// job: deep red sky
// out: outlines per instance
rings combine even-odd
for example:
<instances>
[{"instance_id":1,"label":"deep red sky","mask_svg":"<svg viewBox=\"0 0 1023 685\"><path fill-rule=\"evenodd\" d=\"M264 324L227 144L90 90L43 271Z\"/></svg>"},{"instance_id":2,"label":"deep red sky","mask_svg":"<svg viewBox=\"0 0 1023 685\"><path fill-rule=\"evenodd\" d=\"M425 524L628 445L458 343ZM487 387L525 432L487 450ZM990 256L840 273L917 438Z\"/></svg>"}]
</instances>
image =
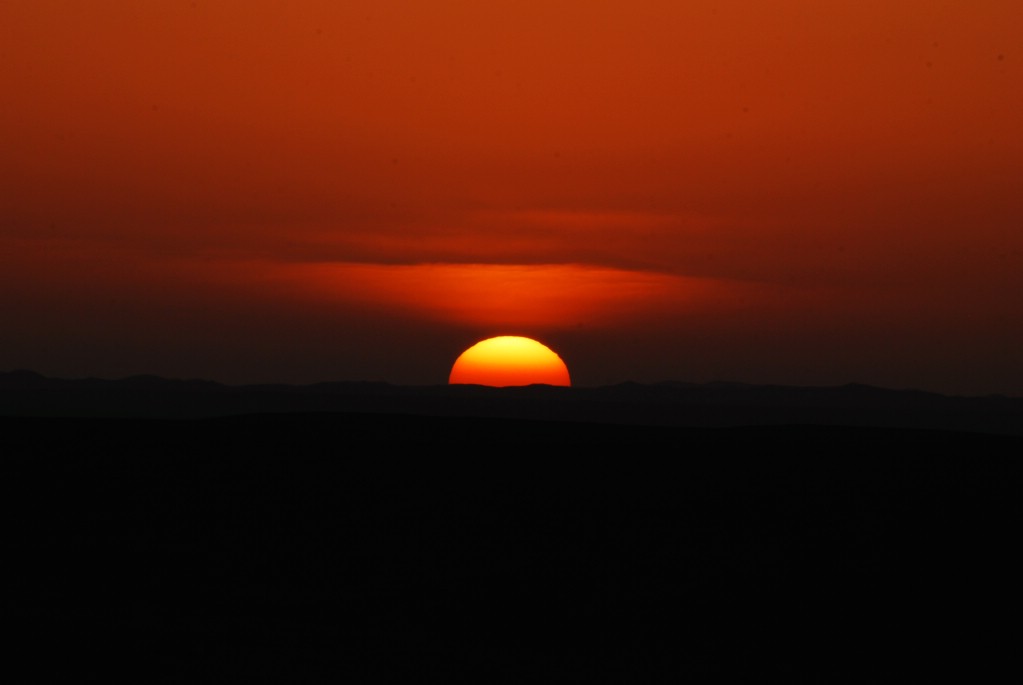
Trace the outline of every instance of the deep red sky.
<instances>
[{"instance_id":1,"label":"deep red sky","mask_svg":"<svg viewBox=\"0 0 1023 685\"><path fill-rule=\"evenodd\" d=\"M229 382L379 380L400 384L443 384L457 355L479 339L500 334L529 335L554 348L568 364L574 384L716 380L820 385L853 382L971 394L1023 394L1023 9L1019 0L784 0L756 3L745 0L430 0L272 1L0 0L0 370L31 368L50 375L116 377L144 373Z\"/></svg>"}]
</instances>

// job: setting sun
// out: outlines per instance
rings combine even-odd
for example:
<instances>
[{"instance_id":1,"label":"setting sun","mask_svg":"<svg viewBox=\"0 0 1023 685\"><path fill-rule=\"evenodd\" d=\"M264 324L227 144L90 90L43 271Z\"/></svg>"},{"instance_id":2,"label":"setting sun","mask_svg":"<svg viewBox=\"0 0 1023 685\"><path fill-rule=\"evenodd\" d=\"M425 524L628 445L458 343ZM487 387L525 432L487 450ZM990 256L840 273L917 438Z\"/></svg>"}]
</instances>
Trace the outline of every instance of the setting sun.
<instances>
[{"instance_id":1,"label":"setting sun","mask_svg":"<svg viewBox=\"0 0 1023 685\"><path fill-rule=\"evenodd\" d=\"M570 386L570 376L566 365L560 357L548 347L532 339L518 336L500 336L481 341L466 350L457 358L450 373L449 384L470 384L500 387L539 384Z\"/></svg>"}]
</instances>

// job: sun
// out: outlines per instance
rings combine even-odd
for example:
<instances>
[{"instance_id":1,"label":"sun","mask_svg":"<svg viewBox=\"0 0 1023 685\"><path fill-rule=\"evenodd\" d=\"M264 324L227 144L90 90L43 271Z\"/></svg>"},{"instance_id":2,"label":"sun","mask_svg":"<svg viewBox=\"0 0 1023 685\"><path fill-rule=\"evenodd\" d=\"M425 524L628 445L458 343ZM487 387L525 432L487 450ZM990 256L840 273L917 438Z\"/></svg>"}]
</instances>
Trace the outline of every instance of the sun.
<instances>
[{"instance_id":1,"label":"sun","mask_svg":"<svg viewBox=\"0 0 1023 685\"><path fill-rule=\"evenodd\" d=\"M558 386L570 386L570 376L566 365L562 359L548 347L530 338L518 336L500 336L482 340L464 351L456 360L450 373L449 384L470 384L501 387L543 384Z\"/></svg>"}]
</instances>

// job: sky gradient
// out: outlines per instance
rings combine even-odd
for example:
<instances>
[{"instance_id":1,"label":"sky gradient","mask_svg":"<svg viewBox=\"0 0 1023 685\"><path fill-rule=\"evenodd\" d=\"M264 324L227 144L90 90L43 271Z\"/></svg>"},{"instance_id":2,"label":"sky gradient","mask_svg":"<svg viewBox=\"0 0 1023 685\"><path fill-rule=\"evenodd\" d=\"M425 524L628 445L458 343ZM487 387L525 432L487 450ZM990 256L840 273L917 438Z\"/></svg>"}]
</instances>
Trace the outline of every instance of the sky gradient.
<instances>
[{"instance_id":1,"label":"sky gradient","mask_svg":"<svg viewBox=\"0 0 1023 685\"><path fill-rule=\"evenodd\" d=\"M1023 394L1023 8L1018 0L781 1L674 0L431 0L270 1L1 0L0 10L0 369L28 368L61 377L119 377L144 373L236 383L377 380L400 384L444 384L458 354L484 337L519 334L537 339L562 356L576 386L673 380L831 385L851 382L961 394Z\"/></svg>"}]
</instances>

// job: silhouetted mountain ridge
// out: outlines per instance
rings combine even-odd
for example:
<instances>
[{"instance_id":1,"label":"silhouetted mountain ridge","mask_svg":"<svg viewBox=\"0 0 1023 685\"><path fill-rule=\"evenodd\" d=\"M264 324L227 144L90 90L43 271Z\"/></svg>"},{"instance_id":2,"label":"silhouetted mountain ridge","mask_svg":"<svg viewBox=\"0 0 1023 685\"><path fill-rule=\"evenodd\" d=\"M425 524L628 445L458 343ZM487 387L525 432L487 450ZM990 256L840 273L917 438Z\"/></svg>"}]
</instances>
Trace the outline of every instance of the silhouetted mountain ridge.
<instances>
[{"instance_id":1,"label":"silhouetted mountain ridge","mask_svg":"<svg viewBox=\"0 0 1023 685\"><path fill-rule=\"evenodd\" d=\"M835 386L788 386L716 382L703 384L676 382L645 384L632 382L596 387L565 387L542 385L502 388L473 385L404 386L380 382L323 382L306 385L271 384L229 385L202 379L172 379L147 374L118 379L53 379L27 369L0 373L0 415L105 417L198 418L259 413L330 412L386 413L457 417L496 417L583 422L696 427L758 425L834 425L938 429L1023 435L1023 398L998 396L953 396L916 390L894 390L859 384Z\"/></svg>"},{"instance_id":2,"label":"silhouetted mountain ridge","mask_svg":"<svg viewBox=\"0 0 1023 685\"><path fill-rule=\"evenodd\" d=\"M732 664L740 681L814 674L827 682L872 681L887 654L914 681L927 663L945 675L957 665L975 679L1013 668L1016 647L1003 619L1017 611L1020 565L1014 553L1023 479L1019 402L855 388L791 388L734 384L626 384L599 388L446 386L410 387L376 383L236 386L144 376L120 380L60 380L22 371L0 375L0 434L14 524L6 548L15 591L11 623L32 650L33 674L48 671L155 673L147 682L193 682L200 672L226 681L391 683L449 679L455 668L485 683L522 682L538 673L573 682L675 682L689 677L721 683L721 664Z\"/></svg>"}]
</instances>

